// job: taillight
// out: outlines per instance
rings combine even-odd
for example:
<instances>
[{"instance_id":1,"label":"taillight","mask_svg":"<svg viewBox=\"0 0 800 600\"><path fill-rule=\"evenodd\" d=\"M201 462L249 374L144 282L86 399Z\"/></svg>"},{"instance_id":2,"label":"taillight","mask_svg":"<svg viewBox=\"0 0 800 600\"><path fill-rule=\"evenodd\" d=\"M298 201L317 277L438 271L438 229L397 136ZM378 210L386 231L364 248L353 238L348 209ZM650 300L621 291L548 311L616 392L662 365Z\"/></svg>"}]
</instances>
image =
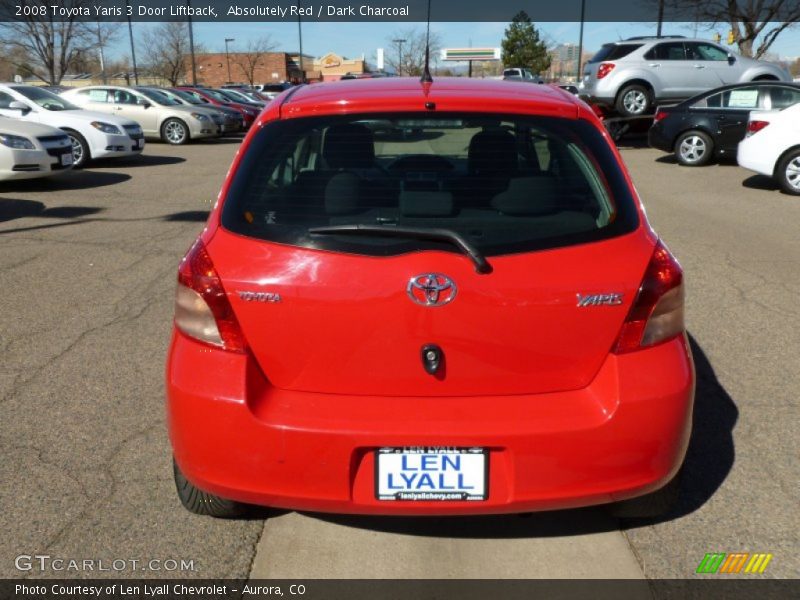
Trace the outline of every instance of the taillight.
<instances>
[{"instance_id":1,"label":"taillight","mask_svg":"<svg viewBox=\"0 0 800 600\"><path fill-rule=\"evenodd\" d=\"M767 121L757 120L752 120L748 122L746 134L748 137L760 131L766 127L771 123Z\"/></svg>"},{"instance_id":2,"label":"taillight","mask_svg":"<svg viewBox=\"0 0 800 600\"><path fill-rule=\"evenodd\" d=\"M245 341L239 324L217 273L203 243L198 239L184 258L179 268L175 302L174 324L183 333L199 341L233 352L243 352L245 348Z\"/></svg>"},{"instance_id":3,"label":"taillight","mask_svg":"<svg viewBox=\"0 0 800 600\"><path fill-rule=\"evenodd\" d=\"M654 123L657 123L664 119L668 116L668 112L663 111L660 107L656 109L656 112L654 116Z\"/></svg>"},{"instance_id":4,"label":"taillight","mask_svg":"<svg viewBox=\"0 0 800 600\"><path fill-rule=\"evenodd\" d=\"M615 63L610 63L604 62L599 65L596 76L598 80L603 78L611 72L615 67Z\"/></svg>"},{"instance_id":5,"label":"taillight","mask_svg":"<svg viewBox=\"0 0 800 600\"><path fill-rule=\"evenodd\" d=\"M617 354L633 351L669 340L684 332L684 296L683 273L681 267L665 246L659 240L646 271L636 298L623 325L614 349Z\"/></svg>"}]
</instances>

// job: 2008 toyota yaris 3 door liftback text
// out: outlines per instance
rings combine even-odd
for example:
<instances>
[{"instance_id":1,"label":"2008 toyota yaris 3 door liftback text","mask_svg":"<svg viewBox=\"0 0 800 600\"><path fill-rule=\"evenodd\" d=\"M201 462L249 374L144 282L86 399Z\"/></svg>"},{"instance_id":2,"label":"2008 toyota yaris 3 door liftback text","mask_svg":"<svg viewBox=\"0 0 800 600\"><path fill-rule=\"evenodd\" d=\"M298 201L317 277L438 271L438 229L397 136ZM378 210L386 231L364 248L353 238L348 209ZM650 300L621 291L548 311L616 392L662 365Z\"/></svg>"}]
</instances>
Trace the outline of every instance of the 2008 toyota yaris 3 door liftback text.
<instances>
[{"instance_id":1,"label":"2008 toyota yaris 3 door liftback text","mask_svg":"<svg viewBox=\"0 0 800 600\"><path fill-rule=\"evenodd\" d=\"M292 88L268 105L239 150L205 229L179 266L174 326L166 371L168 417L179 497L190 511L217 516L235 516L251 505L326 512L421 515L523 512L612 503L621 515L644 516L668 509L689 439L695 375L684 329L684 288L681 267L650 227L621 158L590 108L558 88L492 81L389 78Z\"/></svg>"}]
</instances>

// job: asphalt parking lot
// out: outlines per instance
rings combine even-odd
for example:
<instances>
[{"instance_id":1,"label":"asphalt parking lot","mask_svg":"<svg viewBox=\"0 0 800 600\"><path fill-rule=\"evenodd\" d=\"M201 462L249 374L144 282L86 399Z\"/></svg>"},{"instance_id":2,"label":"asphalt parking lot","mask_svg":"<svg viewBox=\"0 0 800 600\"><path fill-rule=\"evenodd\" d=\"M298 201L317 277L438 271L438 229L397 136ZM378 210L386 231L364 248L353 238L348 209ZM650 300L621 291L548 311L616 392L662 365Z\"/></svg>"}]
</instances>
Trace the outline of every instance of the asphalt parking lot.
<instances>
[{"instance_id":1,"label":"asphalt parking lot","mask_svg":"<svg viewBox=\"0 0 800 600\"><path fill-rule=\"evenodd\" d=\"M124 569L130 576L245 577L573 577L690 578L706 552L770 552L774 557L763 577L797 577L800 570L798 535L798 389L800 385L800 234L800 199L781 194L771 182L727 163L698 169L682 168L638 140L623 142L623 153L653 224L685 267L688 288L688 324L698 375L695 427L687 461L686 488L677 511L658 521L621 524L595 509L517 516L445 519L357 518L283 513L265 520L220 521L188 514L174 493L163 406L163 365L169 336L176 266L202 226L239 142L235 139L178 147L149 143L142 158L107 162L54 179L0 185L0 405L2 409L0 480L0 578L63 576L64 572L15 569L16 556L37 554L70 559L193 561L186 571ZM83 571L68 576L87 577L120 574Z\"/></svg>"}]
</instances>

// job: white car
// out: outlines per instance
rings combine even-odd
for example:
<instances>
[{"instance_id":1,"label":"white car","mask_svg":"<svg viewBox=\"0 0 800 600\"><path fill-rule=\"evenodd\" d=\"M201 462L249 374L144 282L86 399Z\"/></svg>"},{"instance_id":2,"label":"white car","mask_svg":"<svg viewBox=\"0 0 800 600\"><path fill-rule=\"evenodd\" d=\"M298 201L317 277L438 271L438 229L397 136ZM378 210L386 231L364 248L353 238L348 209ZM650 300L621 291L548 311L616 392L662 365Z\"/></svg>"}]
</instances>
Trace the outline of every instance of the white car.
<instances>
[{"instance_id":1,"label":"white car","mask_svg":"<svg viewBox=\"0 0 800 600\"><path fill-rule=\"evenodd\" d=\"M145 143L142 129L138 122L124 117L83 110L66 99L36 86L8 83L0 85L0 115L48 125L64 130L71 139L75 166L80 168L92 159L135 156L141 153Z\"/></svg>"},{"instance_id":2,"label":"white car","mask_svg":"<svg viewBox=\"0 0 800 600\"><path fill-rule=\"evenodd\" d=\"M0 118L0 181L8 180L29 179L54 175L72 168L73 164L72 145L67 133L53 127L6 118Z\"/></svg>"},{"instance_id":3,"label":"white car","mask_svg":"<svg viewBox=\"0 0 800 600\"><path fill-rule=\"evenodd\" d=\"M749 118L746 137L738 146L737 159L740 166L775 179L785 192L800 196L800 102L779 111L751 112Z\"/></svg>"}]
</instances>

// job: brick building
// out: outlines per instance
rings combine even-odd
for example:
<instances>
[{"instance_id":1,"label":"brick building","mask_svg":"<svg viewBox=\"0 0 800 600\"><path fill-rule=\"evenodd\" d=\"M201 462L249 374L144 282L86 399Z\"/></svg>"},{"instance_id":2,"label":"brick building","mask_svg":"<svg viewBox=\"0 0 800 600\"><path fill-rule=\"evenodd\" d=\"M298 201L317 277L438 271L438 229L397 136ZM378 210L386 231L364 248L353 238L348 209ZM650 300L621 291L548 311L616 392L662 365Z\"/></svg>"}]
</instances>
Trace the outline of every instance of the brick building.
<instances>
[{"instance_id":1,"label":"brick building","mask_svg":"<svg viewBox=\"0 0 800 600\"><path fill-rule=\"evenodd\" d=\"M196 54L197 83L217 87L229 83L249 83L247 75L243 66L248 64L244 58L246 54L232 52L227 56L223 53ZM254 72L255 83L276 83L297 79L301 77L299 53L269 52L260 57ZM314 57L307 55L303 55L303 67L305 71L307 80L321 80L321 74L314 70ZM191 59L186 59L186 81L190 83L192 79L191 64ZM228 73L228 59L230 63L230 79Z\"/></svg>"}]
</instances>

